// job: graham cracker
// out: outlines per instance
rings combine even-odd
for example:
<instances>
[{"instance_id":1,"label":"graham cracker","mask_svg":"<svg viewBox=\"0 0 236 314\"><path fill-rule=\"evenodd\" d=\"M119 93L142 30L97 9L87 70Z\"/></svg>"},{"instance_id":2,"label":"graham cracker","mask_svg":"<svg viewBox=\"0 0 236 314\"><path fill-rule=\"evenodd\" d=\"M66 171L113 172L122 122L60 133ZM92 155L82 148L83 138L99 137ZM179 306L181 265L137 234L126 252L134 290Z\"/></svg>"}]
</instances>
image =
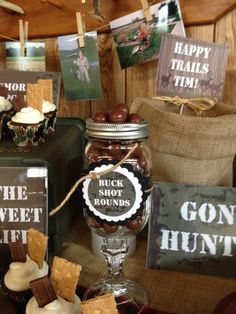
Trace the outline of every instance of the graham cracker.
<instances>
[{"instance_id":1,"label":"graham cracker","mask_svg":"<svg viewBox=\"0 0 236 314\"><path fill-rule=\"evenodd\" d=\"M74 302L75 293L79 278L80 273L82 269L82 267L78 264L76 264L62 258L55 256L52 264L50 280L57 295L58 295L70 302Z\"/></svg>"},{"instance_id":2,"label":"graham cracker","mask_svg":"<svg viewBox=\"0 0 236 314\"><path fill-rule=\"evenodd\" d=\"M44 262L47 246L48 240L48 236L47 236L40 232L32 228L31 227L28 231L27 236L28 254L32 260L34 260L38 265L40 269L43 267L43 260Z\"/></svg>"},{"instance_id":3,"label":"graham cracker","mask_svg":"<svg viewBox=\"0 0 236 314\"><path fill-rule=\"evenodd\" d=\"M44 89L42 85L36 84L27 83L27 87L26 96L27 106L30 106L42 112L43 96L43 91Z\"/></svg>"},{"instance_id":4,"label":"graham cracker","mask_svg":"<svg viewBox=\"0 0 236 314\"><path fill-rule=\"evenodd\" d=\"M111 293L107 293L107 294L90 299L86 301L81 302L81 309L83 314L117 314L118 312L117 308L116 307L116 302L113 294Z\"/></svg>"},{"instance_id":5,"label":"graham cracker","mask_svg":"<svg viewBox=\"0 0 236 314\"><path fill-rule=\"evenodd\" d=\"M51 103L53 103L53 84L51 79L38 79L37 82L39 85L43 86L43 96L44 100L49 101Z\"/></svg>"}]
</instances>

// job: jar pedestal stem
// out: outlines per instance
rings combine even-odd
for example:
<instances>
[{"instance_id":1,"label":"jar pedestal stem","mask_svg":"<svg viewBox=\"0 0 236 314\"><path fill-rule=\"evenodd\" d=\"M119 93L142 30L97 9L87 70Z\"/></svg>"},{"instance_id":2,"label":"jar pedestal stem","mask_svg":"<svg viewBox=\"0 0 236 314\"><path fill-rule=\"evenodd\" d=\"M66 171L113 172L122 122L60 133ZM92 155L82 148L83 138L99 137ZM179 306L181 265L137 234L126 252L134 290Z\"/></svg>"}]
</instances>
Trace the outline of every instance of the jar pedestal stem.
<instances>
[{"instance_id":1,"label":"jar pedestal stem","mask_svg":"<svg viewBox=\"0 0 236 314\"><path fill-rule=\"evenodd\" d=\"M140 286L134 282L125 278L123 270L123 263L128 251L127 237L104 237L103 243L101 251L105 258L107 265L107 276L99 281L94 283L88 287L84 295L83 300L86 300L96 296L102 295L106 293L113 293L115 297L117 304L117 308L121 310L128 306L130 309L134 309L136 313L142 313L145 307L148 303L148 298L146 293L144 289Z\"/></svg>"},{"instance_id":2,"label":"jar pedestal stem","mask_svg":"<svg viewBox=\"0 0 236 314\"><path fill-rule=\"evenodd\" d=\"M104 237L103 242L103 244L101 248L101 251L105 258L107 265L108 277L109 279L114 281L114 283L117 282L123 281L124 279L123 263L128 251L127 239L125 238L114 238Z\"/></svg>"}]
</instances>

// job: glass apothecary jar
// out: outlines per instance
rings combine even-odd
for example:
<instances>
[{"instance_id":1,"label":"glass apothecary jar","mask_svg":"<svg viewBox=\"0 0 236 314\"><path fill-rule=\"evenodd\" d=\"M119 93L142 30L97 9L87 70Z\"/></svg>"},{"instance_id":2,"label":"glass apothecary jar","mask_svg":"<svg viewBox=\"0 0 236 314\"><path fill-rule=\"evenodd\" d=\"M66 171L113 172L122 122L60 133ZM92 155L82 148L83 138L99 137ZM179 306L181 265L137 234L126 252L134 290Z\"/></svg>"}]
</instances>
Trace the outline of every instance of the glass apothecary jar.
<instances>
[{"instance_id":1,"label":"glass apothecary jar","mask_svg":"<svg viewBox=\"0 0 236 314\"><path fill-rule=\"evenodd\" d=\"M86 203L85 216L89 227L93 231L101 236L127 236L139 233L147 221L150 208L150 199L149 199L151 183L151 160L149 151L146 144L146 140L148 137L148 123L144 121L137 123L123 123L119 124L109 123L96 123L91 119L86 120L86 136L88 140L85 152L86 162L88 170L97 173L108 169L121 162L120 166L97 179L86 180L83 189L83 195Z\"/></svg>"},{"instance_id":2,"label":"glass apothecary jar","mask_svg":"<svg viewBox=\"0 0 236 314\"><path fill-rule=\"evenodd\" d=\"M112 292L116 298L117 308L121 310L124 304L131 304L138 314L148 305L148 297L144 289L136 283L130 280L125 278L123 270L123 262L127 255L129 247L128 242L129 237L138 234L144 227L148 219L150 210L151 170L150 154L145 143L148 136L148 123L143 121L136 123L99 123L89 118L86 122L86 136L88 140L85 153L89 176L83 183L83 196L85 204L84 213L88 225L93 232L98 235L103 237L103 243L101 247L101 251L107 263L107 276L96 282L91 284L87 289L84 296L84 300L99 295Z\"/></svg>"}]
</instances>

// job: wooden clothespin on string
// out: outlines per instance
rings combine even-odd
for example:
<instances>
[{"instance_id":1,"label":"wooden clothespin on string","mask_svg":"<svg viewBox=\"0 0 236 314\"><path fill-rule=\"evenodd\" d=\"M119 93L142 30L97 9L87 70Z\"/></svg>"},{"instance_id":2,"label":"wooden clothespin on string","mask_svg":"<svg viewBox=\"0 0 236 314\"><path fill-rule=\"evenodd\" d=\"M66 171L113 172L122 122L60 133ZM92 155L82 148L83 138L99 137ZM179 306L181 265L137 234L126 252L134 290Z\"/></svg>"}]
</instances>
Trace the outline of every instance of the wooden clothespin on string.
<instances>
[{"instance_id":1,"label":"wooden clothespin on string","mask_svg":"<svg viewBox=\"0 0 236 314\"><path fill-rule=\"evenodd\" d=\"M85 26L83 22L82 17L80 12L77 12L76 15L77 26L78 32L79 47L81 47L81 48L85 46L84 37L85 30Z\"/></svg>"},{"instance_id":2,"label":"wooden clothespin on string","mask_svg":"<svg viewBox=\"0 0 236 314\"><path fill-rule=\"evenodd\" d=\"M145 17L147 22L149 22L153 19L150 9L149 5L147 0L140 0L144 13Z\"/></svg>"},{"instance_id":3,"label":"wooden clothespin on string","mask_svg":"<svg viewBox=\"0 0 236 314\"><path fill-rule=\"evenodd\" d=\"M20 56L24 57L25 55L25 51L26 45L28 38L28 21L25 21L23 24L23 20L19 20L19 31L20 47Z\"/></svg>"}]
</instances>

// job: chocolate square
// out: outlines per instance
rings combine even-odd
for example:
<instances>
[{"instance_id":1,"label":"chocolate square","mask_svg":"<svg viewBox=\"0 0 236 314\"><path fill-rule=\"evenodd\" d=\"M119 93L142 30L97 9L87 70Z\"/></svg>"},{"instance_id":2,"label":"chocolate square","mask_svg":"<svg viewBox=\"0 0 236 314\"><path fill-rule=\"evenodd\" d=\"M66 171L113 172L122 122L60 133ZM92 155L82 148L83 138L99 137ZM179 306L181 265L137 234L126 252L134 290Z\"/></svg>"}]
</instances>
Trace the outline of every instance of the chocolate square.
<instances>
[{"instance_id":1,"label":"chocolate square","mask_svg":"<svg viewBox=\"0 0 236 314\"><path fill-rule=\"evenodd\" d=\"M18 241L16 242L9 243L9 246L12 259L13 262L25 262L26 260L26 254L24 245L22 244L23 243Z\"/></svg>"},{"instance_id":2,"label":"chocolate square","mask_svg":"<svg viewBox=\"0 0 236 314\"><path fill-rule=\"evenodd\" d=\"M53 301L57 299L57 297L52 285L48 276L45 276L34 280L30 282L30 287L32 291L32 292L36 299L38 303L39 307L43 307Z\"/></svg>"}]
</instances>

